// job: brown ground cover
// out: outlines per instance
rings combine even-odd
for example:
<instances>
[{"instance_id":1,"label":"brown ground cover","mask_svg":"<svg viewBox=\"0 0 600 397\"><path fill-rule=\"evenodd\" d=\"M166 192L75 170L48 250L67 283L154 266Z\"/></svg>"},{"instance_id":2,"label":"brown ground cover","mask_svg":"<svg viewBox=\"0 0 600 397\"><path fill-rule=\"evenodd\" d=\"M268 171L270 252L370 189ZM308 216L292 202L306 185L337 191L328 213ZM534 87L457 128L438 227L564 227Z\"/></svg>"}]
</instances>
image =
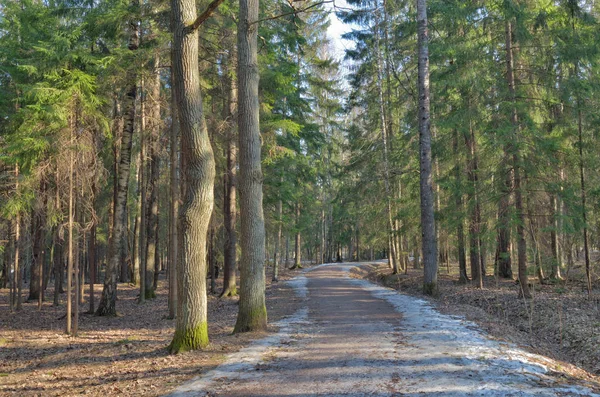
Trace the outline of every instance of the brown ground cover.
<instances>
[{"instance_id":1,"label":"brown ground cover","mask_svg":"<svg viewBox=\"0 0 600 397\"><path fill-rule=\"evenodd\" d=\"M592 299L588 299L583 282L579 279L544 285L535 282L533 291L534 297L530 302L517 297L518 287L515 281L486 277L484 289L477 289L470 285L464 285L457 283L458 268L442 269L439 278L440 295L434 298L425 297L422 292L422 270L409 269L408 274L393 275L387 264L378 263L355 269L353 273L354 277L366 278L408 294L428 300L443 313L463 316L476 323L495 338L514 343L531 352L544 355L564 363L564 369L578 378L588 380L598 385L600 381L600 287L600 281L595 282L596 287Z\"/></svg>"},{"instance_id":2,"label":"brown ground cover","mask_svg":"<svg viewBox=\"0 0 600 397\"><path fill-rule=\"evenodd\" d=\"M263 334L232 335L237 313L237 298L218 299L215 295L209 295L209 335L212 343L206 350L169 355L166 349L173 335L175 321L166 319L167 309L167 289L162 274L156 297L142 305L137 304L137 286L119 284L118 317L106 318L85 314L80 317L80 331L78 337L65 336L65 306L53 307L51 302L45 302L41 311L37 311L37 302L25 303L21 312L10 313L8 306L8 289L0 290L0 395L29 396L77 396L81 395L102 396L118 395L137 396L156 396L164 394L186 381L215 367L230 353L238 350ZM270 323L296 310L299 300L283 281L294 276L296 272L282 270L280 277L281 282L267 285L267 305ZM96 284L97 302L103 285ZM46 293L50 298L53 293L50 287ZM81 308L85 312L88 307L87 301ZM271 327L268 332L274 332L275 328Z\"/></svg>"}]
</instances>

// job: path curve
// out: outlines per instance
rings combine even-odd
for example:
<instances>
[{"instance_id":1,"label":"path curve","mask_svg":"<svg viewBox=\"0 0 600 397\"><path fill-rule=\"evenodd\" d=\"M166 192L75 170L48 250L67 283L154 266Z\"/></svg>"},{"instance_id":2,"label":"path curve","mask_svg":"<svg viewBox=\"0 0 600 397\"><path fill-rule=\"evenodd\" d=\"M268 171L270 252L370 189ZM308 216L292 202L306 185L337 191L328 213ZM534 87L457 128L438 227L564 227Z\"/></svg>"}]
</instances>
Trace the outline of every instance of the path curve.
<instances>
[{"instance_id":1,"label":"path curve","mask_svg":"<svg viewBox=\"0 0 600 397\"><path fill-rule=\"evenodd\" d=\"M357 264L332 264L315 267L290 281L298 296L304 298L305 307L279 323L280 331L228 357L224 364L177 389L171 396L293 396L532 396L600 396L587 388L563 384L565 378L548 370L551 359L525 352L512 345L498 342L489 338L472 323L457 317L440 314L425 301L349 276L349 270Z\"/></svg>"}]
</instances>

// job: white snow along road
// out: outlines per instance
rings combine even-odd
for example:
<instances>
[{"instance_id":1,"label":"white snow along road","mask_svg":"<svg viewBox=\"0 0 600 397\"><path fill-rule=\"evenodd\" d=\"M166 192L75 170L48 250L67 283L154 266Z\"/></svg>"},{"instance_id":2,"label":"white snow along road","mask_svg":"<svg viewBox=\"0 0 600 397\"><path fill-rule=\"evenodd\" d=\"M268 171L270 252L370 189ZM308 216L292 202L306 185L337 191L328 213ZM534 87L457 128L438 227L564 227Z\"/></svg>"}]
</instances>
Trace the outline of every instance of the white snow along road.
<instances>
[{"instance_id":1,"label":"white snow along road","mask_svg":"<svg viewBox=\"0 0 600 397\"><path fill-rule=\"evenodd\" d=\"M441 314L424 301L363 280L351 278L348 271L357 264L330 264L313 267L289 282L298 296L304 298L305 306L293 315L279 322L279 332L255 342L250 346L228 356L223 364L202 376L176 389L170 396L293 396L514 396L600 396L586 387L564 384L564 379L548 369L552 362L549 358L528 353L512 345L490 339L475 324L458 317Z\"/></svg>"}]
</instances>

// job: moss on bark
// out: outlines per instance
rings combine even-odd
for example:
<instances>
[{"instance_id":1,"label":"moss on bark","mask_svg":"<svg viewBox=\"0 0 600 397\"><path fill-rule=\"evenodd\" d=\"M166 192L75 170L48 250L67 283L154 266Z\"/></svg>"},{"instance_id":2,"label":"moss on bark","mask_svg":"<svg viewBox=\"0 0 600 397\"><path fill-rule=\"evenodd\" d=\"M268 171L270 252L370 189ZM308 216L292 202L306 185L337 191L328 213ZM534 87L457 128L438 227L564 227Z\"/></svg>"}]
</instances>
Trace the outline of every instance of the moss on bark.
<instances>
[{"instance_id":1,"label":"moss on bark","mask_svg":"<svg viewBox=\"0 0 600 397\"><path fill-rule=\"evenodd\" d=\"M439 292L437 283L424 283L423 287L423 291L426 295L433 296L438 296Z\"/></svg>"},{"instance_id":2,"label":"moss on bark","mask_svg":"<svg viewBox=\"0 0 600 397\"><path fill-rule=\"evenodd\" d=\"M186 329L182 331L176 330L174 337L168 348L169 352L172 354L178 354L187 351L200 349L206 347L209 343L207 322L203 322L195 327Z\"/></svg>"},{"instance_id":3,"label":"moss on bark","mask_svg":"<svg viewBox=\"0 0 600 397\"><path fill-rule=\"evenodd\" d=\"M251 310L246 316L238 316L238 318L233 332L234 334L239 333L247 332L262 331L267 328L267 312L266 307L264 304L262 307Z\"/></svg>"}]
</instances>

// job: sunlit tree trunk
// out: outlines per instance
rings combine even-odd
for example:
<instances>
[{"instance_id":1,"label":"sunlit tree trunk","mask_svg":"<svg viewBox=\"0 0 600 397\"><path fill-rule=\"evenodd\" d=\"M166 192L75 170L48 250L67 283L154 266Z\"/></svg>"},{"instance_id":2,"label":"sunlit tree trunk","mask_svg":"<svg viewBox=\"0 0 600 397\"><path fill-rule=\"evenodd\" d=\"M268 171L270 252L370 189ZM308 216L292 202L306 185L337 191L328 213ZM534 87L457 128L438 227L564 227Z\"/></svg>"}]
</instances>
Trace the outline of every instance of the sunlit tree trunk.
<instances>
[{"instance_id":1,"label":"sunlit tree trunk","mask_svg":"<svg viewBox=\"0 0 600 397\"><path fill-rule=\"evenodd\" d=\"M418 69L419 109L418 113L419 123L420 173L421 220L424 273L424 292L428 294L436 294L438 289L437 280L438 263L437 258L437 245L435 229L434 208L434 201L432 173L431 132L430 109L429 52L428 45L429 39L427 15L427 0L417 0L418 55Z\"/></svg>"},{"instance_id":2,"label":"sunlit tree trunk","mask_svg":"<svg viewBox=\"0 0 600 397\"><path fill-rule=\"evenodd\" d=\"M240 241L242 250L240 284L240 306L234 332L256 331L265 329L267 324L267 314L265 300L265 236L262 189L263 179L261 164L261 145L259 125L259 90L258 46L257 44L259 0L240 0L239 5L238 34L238 97L239 103L238 112L240 181L239 179L241 230Z\"/></svg>"},{"instance_id":3,"label":"sunlit tree trunk","mask_svg":"<svg viewBox=\"0 0 600 397\"><path fill-rule=\"evenodd\" d=\"M175 353L205 347L208 343L206 269L207 232L213 209L214 199L215 162L203 111L198 62L198 31L188 25L197 19L196 2L192 0L172 0L173 21L172 25L174 34L173 45L174 90L179 110L179 122L181 134L182 178L186 188L179 221L179 242L177 272L177 317L175 334L169 348L170 352Z\"/></svg>"}]
</instances>

